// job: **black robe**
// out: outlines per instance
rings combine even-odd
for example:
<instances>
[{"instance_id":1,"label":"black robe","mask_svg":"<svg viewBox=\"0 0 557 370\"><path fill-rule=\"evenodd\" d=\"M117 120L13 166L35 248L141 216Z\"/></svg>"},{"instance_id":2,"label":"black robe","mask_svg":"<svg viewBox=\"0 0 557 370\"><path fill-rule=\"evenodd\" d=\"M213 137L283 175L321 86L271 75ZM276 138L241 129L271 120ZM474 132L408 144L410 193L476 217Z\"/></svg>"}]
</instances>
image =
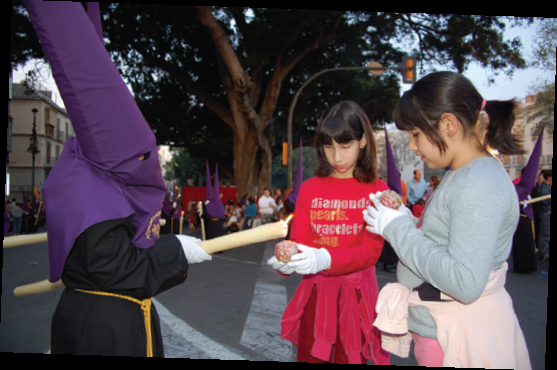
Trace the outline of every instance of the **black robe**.
<instances>
[{"instance_id":1,"label":"black robe","mask_svg":"<svg viewBox=\"0 0 557 370\"><path fill-rule=\"evenodd\" d=\"M224 235L224 223L222 218L217 218L212 216L208 214L205 204L203 204L203 212L202 217L204 221L205 233L205 239L208 240L220 237Z\"/></svg>"},{"instance_id":2,"label":"black robe","mask_svg":"<svg viewBox=\"0 0 557 370\"><path fill-rule=\"evenodd\" d=\"M188 263L180 242L174 235L168 235L158 240L150 249L137 249L132 243L135 231L129 219L121 219L99 223L89 228L78 237L65 263L62 280L66 286L53 316L51 331L51 354L68 354L146 357L146 333L143 312L139 304L119 298L93 295L73 290L78 289L113 293L141 300L154 296L184 282L187 276ZM153 304L151 310L151 327L154 357L164 357L164 352L159 317Z\"/></svg>"},{"instance_id":3,"label":"black robe","mask_svg":"<svg viewBox=\"0 0 557 370\"><path fill-rule=\"evenodd\" d=\"M521 216L517 228L513 237L513 245L512 249L513 263L513 270L518 273L529 273L537 271L537 262L535 249L533 225L533 221L531 220L521 211Z\"/></svg>"}]
</instances>

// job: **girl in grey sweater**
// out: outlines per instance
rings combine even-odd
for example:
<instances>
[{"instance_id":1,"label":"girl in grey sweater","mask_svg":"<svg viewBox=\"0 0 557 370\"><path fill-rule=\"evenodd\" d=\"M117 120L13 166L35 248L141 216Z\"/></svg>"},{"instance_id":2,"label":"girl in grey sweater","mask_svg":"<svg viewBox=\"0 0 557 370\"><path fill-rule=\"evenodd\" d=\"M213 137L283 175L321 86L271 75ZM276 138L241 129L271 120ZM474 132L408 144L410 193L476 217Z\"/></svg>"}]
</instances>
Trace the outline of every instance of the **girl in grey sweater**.
<instances>
[{"instance_id":1,"label":"girl in grey sweater","mask_svg":"<svg viewBox=\"0 0 557 370\"><path fill-rule=\"evenodd\" d=\"M428 203L417 225L402 207L398 210L389 209L376 202L376 208L369 207L364 216L370 231L381 235L390 242L400 259L397 271L398 282L409 289L419 290L421 300L438 300L443 292L463 304L469 304L480 298L486 287L490 273L504 267L511 250L513 237L519 218L519 207L516 191L501 163L490 153L494 148L503 154L523 154L519 141L512 133L514 101L485 101L469 80L459 74L451 72L437 72L424 77L402 96L395 110L394 121L399 129L407 131L410 135L409 148L433 169L451 168ZM426 307L412 306L408 308L408 326L415 343L415 354L420 366L442 366L443 352L437 340L437 325ZM480 116L483 109L489 118L488 124L481 124ZM493 340L497 341L498 330L492 330ZM513 348L508 348L508 355L512 356ZM378 198L374 195L370 195L372 201Z\"/></svg>"}]
</instances>

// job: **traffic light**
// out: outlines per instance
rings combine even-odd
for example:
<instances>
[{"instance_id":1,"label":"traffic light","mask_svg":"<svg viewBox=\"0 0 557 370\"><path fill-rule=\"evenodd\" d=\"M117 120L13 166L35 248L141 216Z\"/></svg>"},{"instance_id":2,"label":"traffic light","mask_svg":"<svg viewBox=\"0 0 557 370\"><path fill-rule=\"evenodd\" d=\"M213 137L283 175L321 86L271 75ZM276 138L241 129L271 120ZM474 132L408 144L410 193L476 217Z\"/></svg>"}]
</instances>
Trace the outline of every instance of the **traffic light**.
<instances>
[{"instance_id":1,"label":"traffic light","mask_svg":"<svg viewBox=\"0 0 557 370\"><path fill-rule=\"evenodd\" d=\"M288 144L287 142L283 142L283 149L282 164L283 168L285 166L287 166L288 162Z\"/></svg>"},{"instance_id":2,"label":"traffic light","mask_svg":"<svg viewBox=\"0 0 557 370\"><path fill-rule=\"evenodd\" d=\"M411 84L416 82L417 80L416 65L417 59L414 57L410 57L404 56L402 59L402 66L406 68L402 70L403 83L407 83Z\"/></svg>"}]
</instances>

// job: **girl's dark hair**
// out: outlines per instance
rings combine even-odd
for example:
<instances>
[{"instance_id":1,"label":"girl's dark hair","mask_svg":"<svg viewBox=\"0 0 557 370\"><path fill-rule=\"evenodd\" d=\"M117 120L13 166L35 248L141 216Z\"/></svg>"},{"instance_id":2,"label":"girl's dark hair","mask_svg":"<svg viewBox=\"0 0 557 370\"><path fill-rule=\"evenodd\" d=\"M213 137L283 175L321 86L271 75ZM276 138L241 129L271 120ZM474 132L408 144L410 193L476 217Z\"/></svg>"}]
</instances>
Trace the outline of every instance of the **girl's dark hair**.
<instances>
[{"instance_id":1,"label":"girl's dark hair","mask_svg":"<svg viewBox=\"0 0 557 370\"><path fill-rule=\"evenodd\" d=\"M432 72L416 82L411 89L403 94L394 111L393 119L398 129L407 131L418 128L438 147L441 153L445 152L447 148L446 144L439 132L439 124L444 113L453 113L462 124L465 135L476 135L485 148L496 149L502 154L524 154L520 138L511 132L514 121L515 102L511 100L507 101L487 101L484 108L489 120L480 126L480 114L484 100L472 83L465 77L457 72Z\"/></svg>"},{"instance_id":2,"label":"girl's dark hair","mask_svg":"<svg viewBox=\"0 0 557 370\"><path fill-rule=\"evenodd\" d=\"M376 159L377 153L377 149L375 140L370 122L364 110L356 103L352 101L342 101L326 109L323 114L318 125L314 143L317 153L317 165L315 169L315 175L322 178L330 175L333 171L333 167L327 161L323 146L331 144L333 140L340 144L349 142L353 140L360 140L365 136L367 144L360 152L354 171L354 178L359 182L370 183L377 179Z\"/></svg>"}]
</instances>

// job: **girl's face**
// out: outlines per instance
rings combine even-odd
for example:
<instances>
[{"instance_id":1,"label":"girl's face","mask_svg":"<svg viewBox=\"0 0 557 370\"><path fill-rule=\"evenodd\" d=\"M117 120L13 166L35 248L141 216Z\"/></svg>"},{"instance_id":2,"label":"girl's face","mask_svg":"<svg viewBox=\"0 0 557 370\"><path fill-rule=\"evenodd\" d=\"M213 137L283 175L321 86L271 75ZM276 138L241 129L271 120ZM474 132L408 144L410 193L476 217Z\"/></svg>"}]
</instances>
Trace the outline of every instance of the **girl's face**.
<instances>
[{"instance_id":1,"label":"girl's face","mask_svg":"<svg viewBox=\"0 0 557 370\"><path fill-rule=\"evenodd\" d=\"M358 159L361 147L365 147L366 141L365 136L360 140L353 140L349 142L340 144L333 139L330 145L325 144L323 147L328 163L333 167L332 177L341 178L349 178L353 177L353 173Z\"/></svg>"},{"instance_id":2,"label":"girl's face","mask_svg":"<svg viewBox=\"0 0 557 370\"><path fill-rule=\"evenodd\" d=\"M448 167L450 164L450 160L447 155L442 155L438 147L430 141L428 137L418 128L408 131L410 138L408 146L410 151L415 151L417 156L421 157L421 160L427 164L430 169L439 169Z\"/></svg>"}]
</instances>

